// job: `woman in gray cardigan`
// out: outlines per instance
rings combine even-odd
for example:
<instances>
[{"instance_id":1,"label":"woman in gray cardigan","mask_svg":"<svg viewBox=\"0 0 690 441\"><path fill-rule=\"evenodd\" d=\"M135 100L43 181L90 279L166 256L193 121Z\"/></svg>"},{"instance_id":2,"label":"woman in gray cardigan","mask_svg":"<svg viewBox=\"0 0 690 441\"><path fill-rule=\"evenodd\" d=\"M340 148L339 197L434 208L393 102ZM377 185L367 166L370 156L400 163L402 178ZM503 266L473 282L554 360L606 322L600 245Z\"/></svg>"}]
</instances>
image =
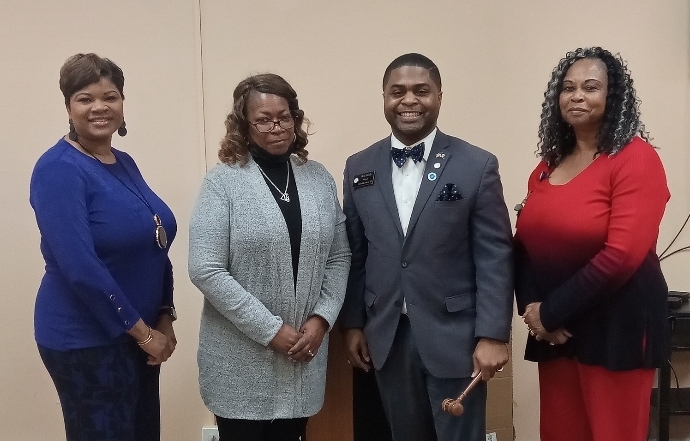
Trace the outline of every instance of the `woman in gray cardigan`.
<instances>
[{"instance_id":1,"label":"woman in gray cardigan","mask_svg":"<svg viewBox=\"0 0 690 441\"><path fill-rule=\"evenodd\" d=\"M317 412L323 404L326 374L328 335L343 302L350 262L350 255L343 214L338 203L334 179L320 163L307 160L307 134L302 125L308 123L299 107L296 93L284 79L275 74L261 74L244 79L234 91L234 106L225 123L227 131L219 152L220 163L206 174L190 224L189 275L205 297L201 321L198 357L200 390L205 404L216 416L221 441L296 441L304 438L307 418Z\"/></svg>"}]
</instances>

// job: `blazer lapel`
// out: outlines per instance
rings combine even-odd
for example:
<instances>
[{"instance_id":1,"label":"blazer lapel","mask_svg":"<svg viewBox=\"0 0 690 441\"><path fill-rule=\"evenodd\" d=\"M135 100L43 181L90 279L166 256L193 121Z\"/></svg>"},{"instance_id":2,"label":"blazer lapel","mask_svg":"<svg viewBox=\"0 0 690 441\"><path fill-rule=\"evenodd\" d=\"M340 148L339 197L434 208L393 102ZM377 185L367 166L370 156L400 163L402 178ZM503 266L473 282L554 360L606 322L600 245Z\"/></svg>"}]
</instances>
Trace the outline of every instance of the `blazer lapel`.
<instances>
[{"instance_id":1,"label":"blazer lapel","mask_svg":"<svg viewBox=\"0 0 690 441\"><path fill-rule=\"evenodd\" d=\"M375 166L376 174L375 178L379 181L383 197L394 223L401 237L403 236L403 232L395 198L392 180L392 160L390 152L391 147L390 136L382 140Z\"/></svg>"},{"instance_id":2,"label":"blazer lapel","mask_svg":"<svg viewBox=\"0 0 690 441\"><path fill-rule=\"evenodd\" d=\"M444 169L449 160L451 155L447 148L449 145L448 137L440 131L438 131L429 154L421 184L413 207L407 232L406 239L412 234L420 215L441 179L440 179ZM439 168L434 168L434 164L440 164ZM430 179L430 174L434 179Z\"/></svg>"}]
</instances>

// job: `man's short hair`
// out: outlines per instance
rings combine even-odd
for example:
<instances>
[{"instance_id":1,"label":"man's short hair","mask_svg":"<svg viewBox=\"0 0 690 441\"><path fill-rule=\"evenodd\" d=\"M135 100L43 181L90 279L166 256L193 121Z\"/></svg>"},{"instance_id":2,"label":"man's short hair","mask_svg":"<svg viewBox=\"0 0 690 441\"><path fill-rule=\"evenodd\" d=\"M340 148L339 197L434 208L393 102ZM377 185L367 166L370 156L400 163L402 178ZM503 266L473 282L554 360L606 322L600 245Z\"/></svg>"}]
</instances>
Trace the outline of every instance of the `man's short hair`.
<instances>
[{"instance_id":1,"label":"man's short hair","mask_svg":"<svg viewBox=\"0 0 690 441\"><path fill-rule=\"evenodd\" d=\"M441 76L438 67L427 57L418 53L408 53L398 57L389 64L384 73L382 85L384 90L393 70L405 66L412 66L424 68L428 71L431 78L441 91Z\"/></svg>"}]
</instances>

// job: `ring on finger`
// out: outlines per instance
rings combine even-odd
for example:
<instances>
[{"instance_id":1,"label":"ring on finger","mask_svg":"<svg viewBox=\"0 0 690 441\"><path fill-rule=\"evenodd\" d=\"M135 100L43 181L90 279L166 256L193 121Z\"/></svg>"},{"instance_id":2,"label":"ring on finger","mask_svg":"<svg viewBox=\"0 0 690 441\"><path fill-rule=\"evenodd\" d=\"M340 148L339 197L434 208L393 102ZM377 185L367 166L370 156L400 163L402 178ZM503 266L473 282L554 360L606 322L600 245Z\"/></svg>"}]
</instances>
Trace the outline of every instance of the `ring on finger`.
<instances>
[{"instance_id":1,"label":"ring on finger","mask_svg":"<svg viewBox=\"0 0 690 441\"><path fill-rule=\"evenodd\" d=\"M530 328L529 333L531 336L535 336L535 334L533 330L531 329Z\"/></svg>"},{"instance_id":2,"label":"ring on finger","mask_svg":"<svg viewBox=\"0 0 690 441\"><path fill-rule=\"evenodd\" d=\"M316 355L310 350L307 351L307 352L309 356L313 357Z\"/></svg>"}]
</instances>

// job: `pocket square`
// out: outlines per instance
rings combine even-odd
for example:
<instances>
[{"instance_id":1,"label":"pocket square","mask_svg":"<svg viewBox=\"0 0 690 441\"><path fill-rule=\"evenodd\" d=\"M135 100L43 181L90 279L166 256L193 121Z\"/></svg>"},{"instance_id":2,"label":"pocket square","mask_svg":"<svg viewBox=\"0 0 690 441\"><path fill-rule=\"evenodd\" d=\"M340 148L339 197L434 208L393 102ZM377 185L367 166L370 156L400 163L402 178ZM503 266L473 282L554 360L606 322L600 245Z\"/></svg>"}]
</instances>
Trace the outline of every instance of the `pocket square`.
<instances>
[{"instance_id":1,"label":"pocket square","mask_svg":"<svg viewBox=\"0 0 690 441\"><path fill-rule=\"evenodd\" d=\"M454 201L463 199L462 195L458 190L455 184L449 183L444 185L444 186L435 201Z\"/></svg>"}]
</instances>

